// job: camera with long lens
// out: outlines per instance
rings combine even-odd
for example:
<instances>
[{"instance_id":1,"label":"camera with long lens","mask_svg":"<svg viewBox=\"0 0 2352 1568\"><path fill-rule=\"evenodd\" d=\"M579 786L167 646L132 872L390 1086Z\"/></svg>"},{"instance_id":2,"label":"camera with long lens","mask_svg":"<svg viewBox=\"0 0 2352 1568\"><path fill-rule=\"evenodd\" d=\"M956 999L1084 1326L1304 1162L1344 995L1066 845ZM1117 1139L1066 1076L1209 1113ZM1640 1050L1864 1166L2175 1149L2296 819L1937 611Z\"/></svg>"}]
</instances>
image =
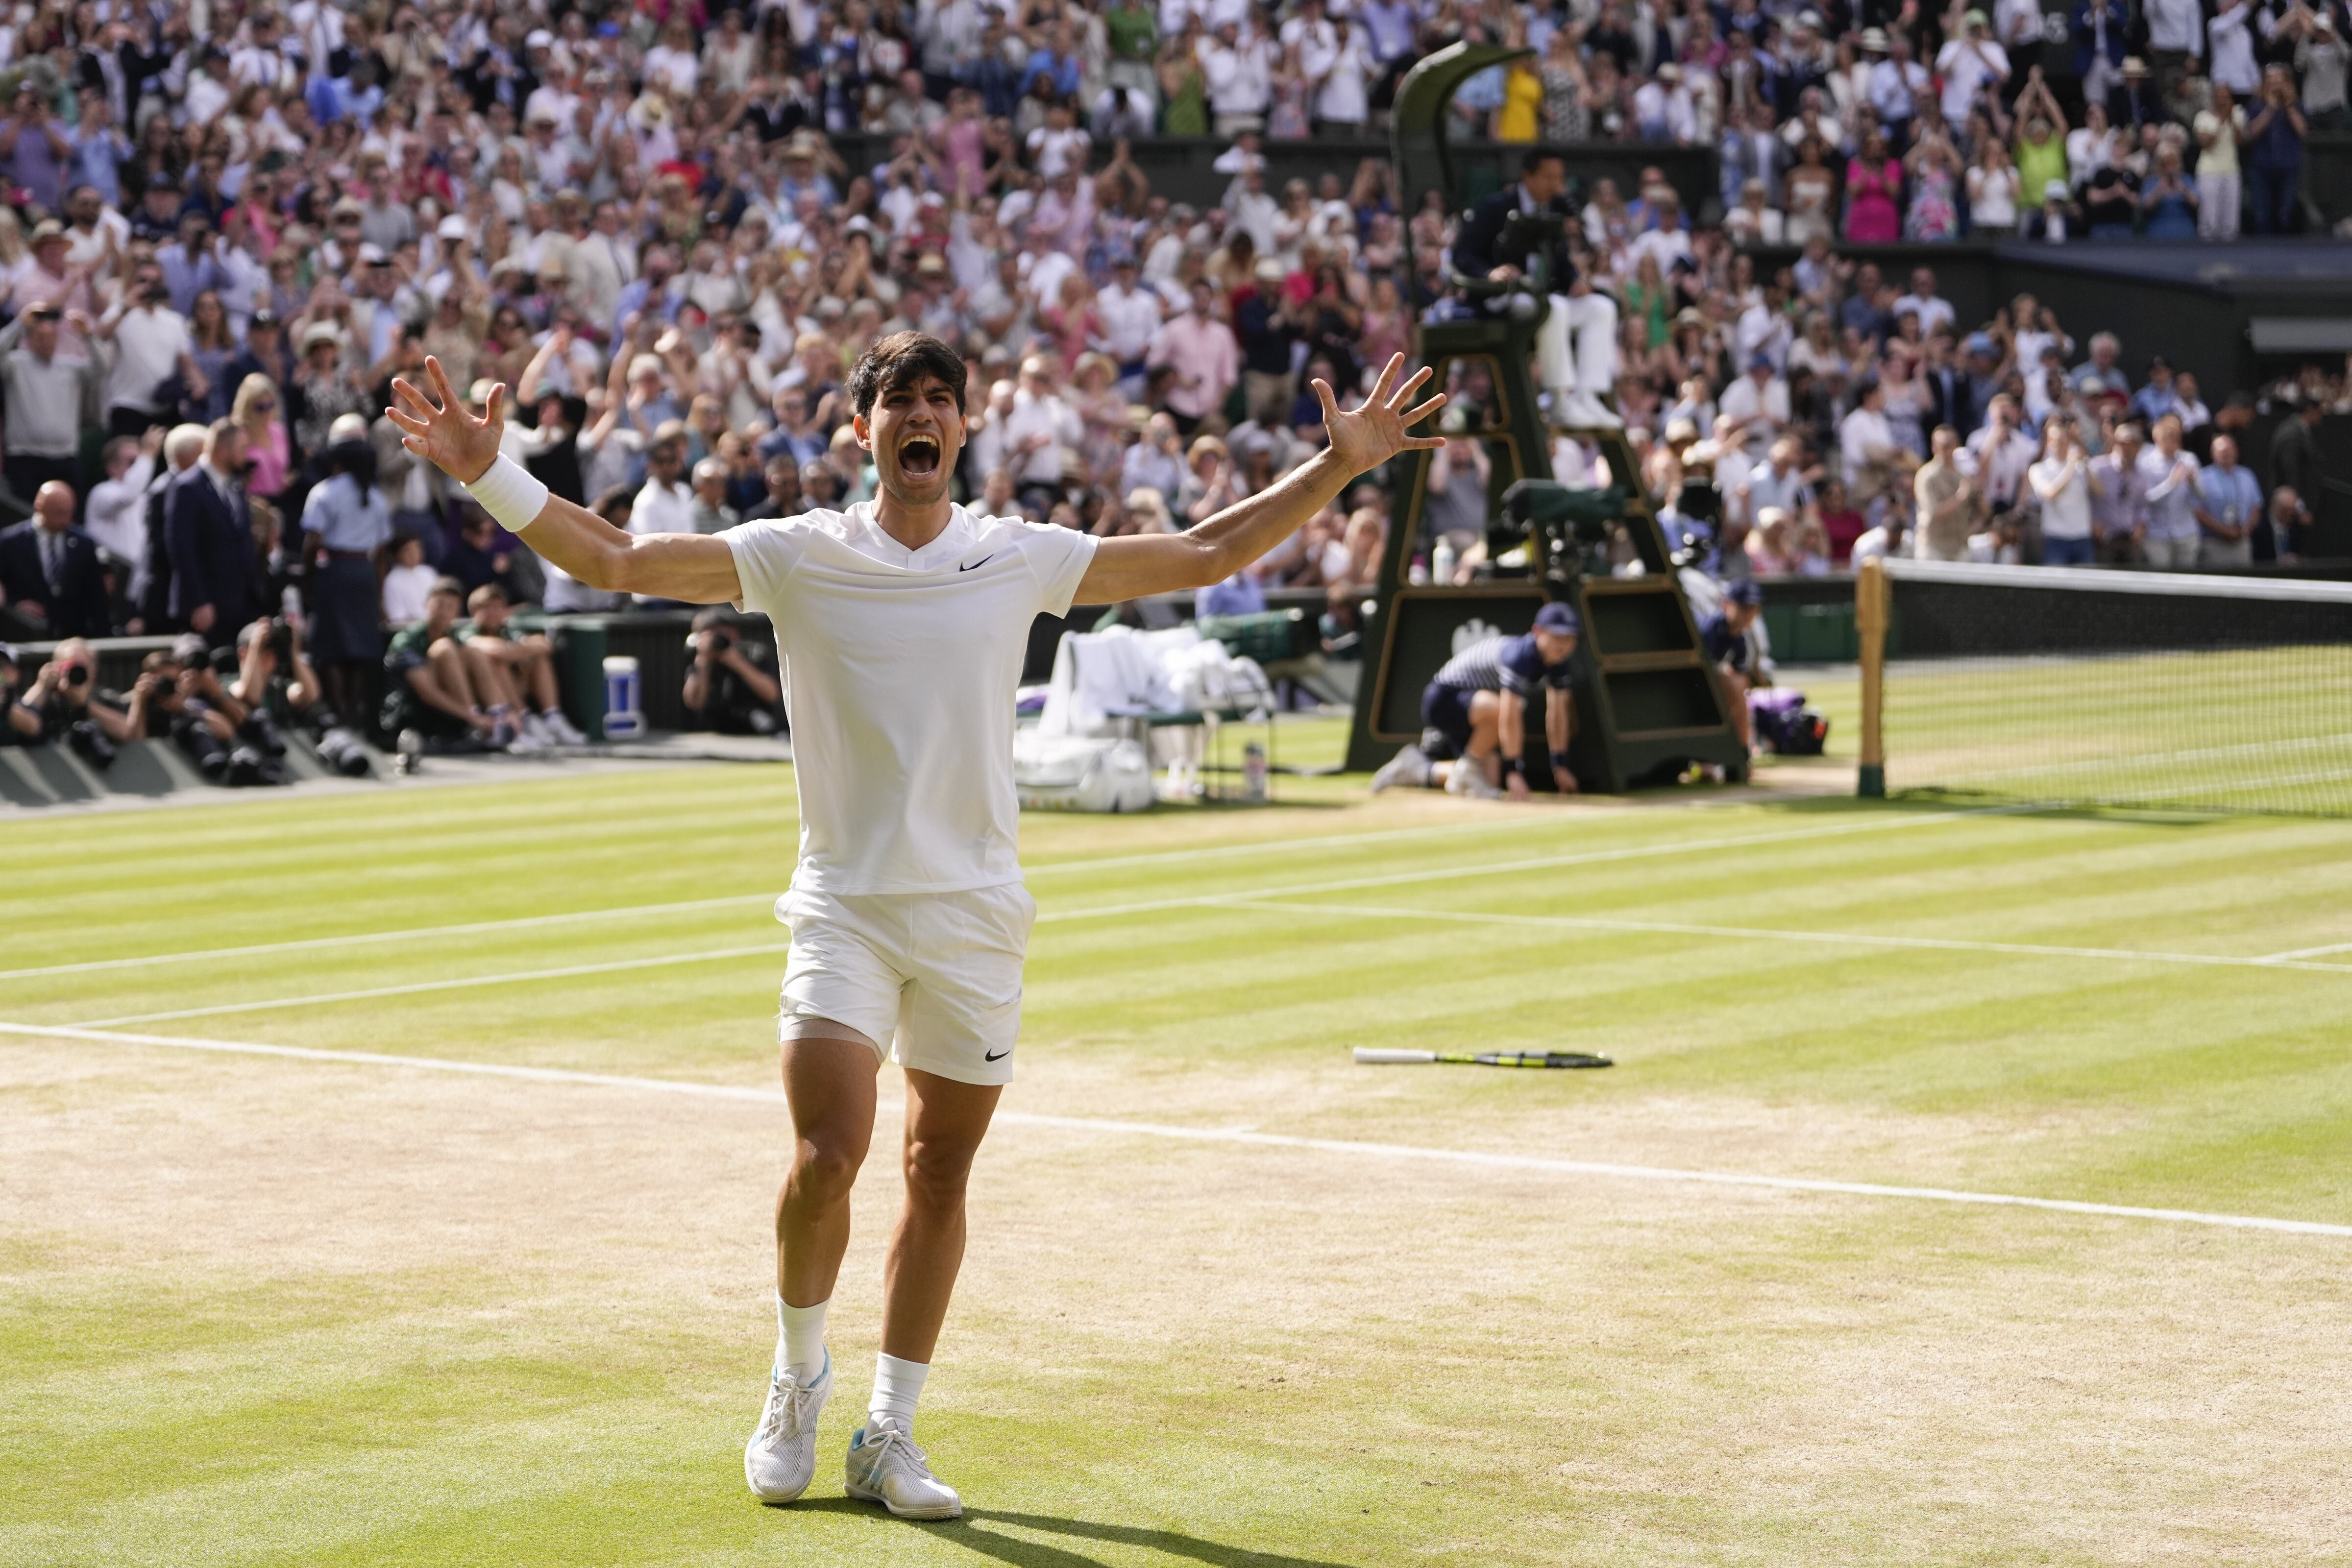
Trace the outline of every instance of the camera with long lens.
<instances>
[{"instance_id":1,"label":"camera with long lens","mask_svg":"<svg viewBox=\"0 0 2352 1568\"><path fill-rule=\"evenodd\" d=\"M268 642L271 653L280 669L290 669L293 662L293 635L291 624L283 615L270 617L268 624Z\"/></svg>"},{"instance_id":2,"label":"camera with long lens","mask_svg":"<svg viewBox=\"0 0 2352 1568\"><path fill-rule=\"evenodd\" d=\"M372 775L373 766L369 750L359 736L347 727L337 725L324 730L319 737L316 744L320 759L336 772L350 778L364 778Z\"/></svg>"}]
</instances>

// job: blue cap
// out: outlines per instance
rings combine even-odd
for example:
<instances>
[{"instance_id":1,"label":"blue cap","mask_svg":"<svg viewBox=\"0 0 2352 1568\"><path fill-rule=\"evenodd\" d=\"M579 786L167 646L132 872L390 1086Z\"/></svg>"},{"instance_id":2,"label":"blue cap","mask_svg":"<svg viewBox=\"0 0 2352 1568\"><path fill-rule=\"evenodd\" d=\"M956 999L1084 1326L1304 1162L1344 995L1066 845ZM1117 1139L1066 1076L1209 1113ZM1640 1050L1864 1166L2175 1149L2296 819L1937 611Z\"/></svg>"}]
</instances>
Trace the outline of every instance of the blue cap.
<instances>
[{"instance_id":1,"label":"blue cap","mask_svg":"<svg viewBox=\"0 0 2352 1568\"><path fill-rule=\"evenodd\" d=\"M1580 622L1575 611L1565 602L1553 601L1545 603L1537 612L1534 622L1535 628L1559 636L1577 636L1580 634Z\"/></svg>"},{"instance_id":2,"label":"blue cap","mask_svg":"<svg viewBox=\"0 0 2352 1568\"><path fill-rule=\"evenodd\" d=\"M1759 608L1763 601L1760 586L1749 580L1737 580L1727 584L1724 594L1725 602Z\"/></svg>"}]
</instances>

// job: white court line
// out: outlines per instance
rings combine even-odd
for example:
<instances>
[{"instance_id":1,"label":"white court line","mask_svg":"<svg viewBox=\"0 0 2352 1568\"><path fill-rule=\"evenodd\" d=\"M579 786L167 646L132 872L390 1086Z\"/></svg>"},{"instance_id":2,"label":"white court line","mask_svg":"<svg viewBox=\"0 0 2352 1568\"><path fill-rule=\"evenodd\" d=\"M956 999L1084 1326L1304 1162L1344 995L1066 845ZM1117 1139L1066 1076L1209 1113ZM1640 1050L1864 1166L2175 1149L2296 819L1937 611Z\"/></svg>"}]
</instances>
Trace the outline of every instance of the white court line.
<instances>
[{"instance_id":1,"label":"white court line","mask_svg":"<svg viewBox=\"0 0 2352 1568\"><path fill-rule=\"evenodd\" d=\"M573 923L705 910L741 904L773 904L774 893L750 893L690 901L614 907L496 920L86 961L0 971L0 980L101 971L179 962L302 951L361 944L425 939ZM1523 817L1238 844L1050 862L1024 867L1027 876L1253 853L1296 853L1327 844L1351 844L1405 837L1419 838L1560 825L1639 810L1628 807L1592 809L1547 822Z\"/></svg>"},{"instance_id":2,"label":"white court line","mask_svg":"<svg viewBox=\"0 0 2352 1568\"><path fill-rule=\"evenodd\" d=\"M1272 902L1273 894L1235 894L1220 901L1224 906L1274 913L1300 911L1338 915L1566 928L1614 932L1665 934L1796 942L1850 947L1889 947L2197 966L2287 969L2352 975L2352 965L2296 962L2282 957L2257 957L1942 938L1747 927L1702 924L1359 905Z\"/></svg>"},{"instance_id":3,"label":"white court line","mask_svg":"<svg viewBox=\"0 0 2352 1568\"><path fill-rule=\"evenodd\" d=\"M997 1123L1095 1134L1285 1149L1401 1163L1414 1162L1641 1181L1697 1184L1816 1194L2035 1209L2063 1213L2273 1232L2352 1239L2352 1225L1948 1189L1588 1161L1065 1115L999 1111ZM4 1034L456 1073L785 1104L782 1091L495 1063L0 1022Z\"/></svg>"},{"instance_id":4,"label":"white court line","mask_svg":"<svg viewBox=\"0 0 2352 1568\"><path fill-rule=\"evenodd\" d=\"M787 952L789 943L773 943L747 946L458 978L447 979L165 1011L89 1020L77 1027L100 1029L120 1025L279 1009L316 1004L327 1004L709 962Z\"/></svg>"},{"instance_id":5,"label":"white court line","mask_svg":"<svg viewBox=\"0 0 2352 1568\"><path fill-rule=\"evenodd\" d=\"M2264 956L2261 961L2266 963L2283 963L2293 960L2317 957L2330 954L2352 951L2352 942L2345 942Z\"/></svg>"},{"instance_id":6,"label":"white court line","mask_svg":"<svg viewBox=\"0 0 2352 1568\"><path fill-rule=\"evenodd\" d=\"M1825 828L1541 857L1473 866L1451 866L1372 877L1048 913L1038 916L1039 923L1088 920L1178 909L1223 907L1245 900L1457 881L1473 877L1815 838L2015 811L2020 808L1999 807L1910 818L1881 819ZM773 944L551 968L80 1020L76 1027L101 1029L122 1025L240 1013L564 977L719 960L788 950L788 944Z\"/></svg>"}]
</instances>

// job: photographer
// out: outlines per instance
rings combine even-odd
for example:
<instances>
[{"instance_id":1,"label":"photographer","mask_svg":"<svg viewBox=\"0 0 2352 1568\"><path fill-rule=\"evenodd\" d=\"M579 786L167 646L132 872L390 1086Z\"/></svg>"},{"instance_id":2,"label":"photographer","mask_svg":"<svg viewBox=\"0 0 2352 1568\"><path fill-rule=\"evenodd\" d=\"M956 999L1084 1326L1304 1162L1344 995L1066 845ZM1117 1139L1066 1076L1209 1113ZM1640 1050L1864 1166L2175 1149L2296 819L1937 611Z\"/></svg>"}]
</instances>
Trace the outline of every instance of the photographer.
<instances>
[{"instance_id":1,"label":"photographer","mask_svg":"<svg viewBox=\"0 0 2352 1568\"><path fill-rule=\"evenodd\" d=\"M14 696L19 676L20 656L12 645L0 642L0 711L5 711L5 722L0 724L0 746L36 744L40 737L41 723L38 714L21 707Z\"/></svg>"},{"instance_id":2,"label":"photographer","mask_svg":"<svg viewBox=\"0 0 2352 1568\"><path fill-rule=\"evenodd\" d=\"M89 641L77 637L60 641L31 685L16 701L10 723L21 734L26 733L22 715L35 719L39 741L66 740L87 763L101 769L112 764L115 746L135 737L127 710L95 689L96 654Z\"/></svg>"},{"instance_id":3,"label":"photographer","mask_svg":"<svg viewBox=\"0 0 2352 1568\"><path fill-rule=\"evenodd\" d=\"M693 622L689 645L693 657L685 679L682 695L690 728L706 728L721 734L773 736L784 727L781 711L782 695L774 649L765 642L744 643L720 606L700 610Z\"/></svg>"},{"instance_id":4,"label":"photographer","mask_svg":"<svg viewBox=\"0 0 2352 1568\"><path fill-rule=\"evenodd\" d=\"M142 662L141 674L128 699L128 720L133 737L173 740L207 779L226 782L232 752L236 749L236 723L226 710L214 706L197 695L209 671L201 636L184 635L172 652L151 652ZM248 750L247 769L258 771L258 755Z\"/></svg>"}]
</instances>

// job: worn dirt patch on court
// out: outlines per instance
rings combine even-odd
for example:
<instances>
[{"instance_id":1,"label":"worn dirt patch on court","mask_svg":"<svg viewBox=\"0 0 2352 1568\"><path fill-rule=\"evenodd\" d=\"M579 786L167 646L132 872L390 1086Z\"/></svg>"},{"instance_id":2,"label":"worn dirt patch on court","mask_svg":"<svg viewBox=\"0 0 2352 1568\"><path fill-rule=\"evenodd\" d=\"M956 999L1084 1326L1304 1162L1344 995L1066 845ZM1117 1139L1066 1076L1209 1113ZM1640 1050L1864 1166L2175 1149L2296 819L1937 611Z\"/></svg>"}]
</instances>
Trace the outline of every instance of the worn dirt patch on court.
<instances>
[{"instance_id":1,"label":"worn dirt patch on court","mask_svg":"<svg viewBox=\"0 0 2352 1568\"><path fill-rule=\"evenodd\" d=\"M2352 1244L2063 1217L1677 1186L1410 1169L1331 1155L1185 1145L1010 1125L983 1155L966 1279L942 1360L941 1408L1061 1411L1081 1452L1089 1401L1159 1399L1171 1443L1225 1440L1237 1415L1309 1465L1356 1445L1489 1498L1522 1526L1424 1542L1507 1563L1605 1561L1743 1539L1809 1562L1947 1560L1963 1540L1987 1562L2043 1554L2111 1562L2319 1561L2347 1535ZM740 1333L747 1386L766 1352L767 1210L782 1156L781 1106L383 1070L17 1041L0 1044L1 1235L15 1245L9 1295L94 1298L193 1279L289 1282L322 1275L430 1275L440 1291L403 1305L413 1335L441 1322L517 1341L577 1336L583 1310L613 1333ZM833 1335L854 1380L870 1354L881 1229L895 1192L887 1125L868 1173ZM1721 1147L1786 1148L1785 1112L1682 1106ZM1105 1084L1055 1071L1031 1108L1082 1113ZM1247 1107L1268 1131L1317 1103L1312 1078ZM1162 1119L1206 1109L1216 1086L1178 1078ZM1610 1156L1644 1149L1621 1126Z\"/></svg>"}]
</instances>

